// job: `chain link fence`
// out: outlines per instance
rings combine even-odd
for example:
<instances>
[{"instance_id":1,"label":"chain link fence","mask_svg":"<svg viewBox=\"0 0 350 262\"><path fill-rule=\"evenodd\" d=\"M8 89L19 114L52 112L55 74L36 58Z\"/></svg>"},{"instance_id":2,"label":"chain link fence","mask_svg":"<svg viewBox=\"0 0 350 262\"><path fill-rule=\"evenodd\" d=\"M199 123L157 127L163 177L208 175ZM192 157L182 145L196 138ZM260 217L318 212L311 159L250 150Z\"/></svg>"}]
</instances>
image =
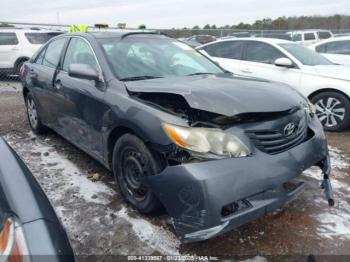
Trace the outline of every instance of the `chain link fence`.
<instances>
[{"instance_id":1,"label":"chain link fence","mask_svg":"<svg viewBox=\"0 0 350 262\"><path fill-rule=\"evenodd\" d=\"M19 69L22 63L30 58L31 55L43 44L56 34L51 33L47 35L40 35L40 33L50 32L63 33L68 32L70 25L56 24L22 23L5 22L0 21L0 88L7 88L13 85L18 85L19 81L18 75ZM239 35L243 36L247 35L260 37L263 36L267 36L270 34L285 34L288 30L248 30L226 29L148 29L148 30L160 32L172 37L181 39L188 38L194 35L210 35L217 38L235 35ZM89 27L89 31L98 31L133 30L133 28L120 29L116 27L101 28L93 27ZM335 34L350 34L350 29L337 29L335 30L330 30ZM31 33L19 35L15 32L22 31L26 31L22 29L30 29Z\"/></svg>"}]
</instances>

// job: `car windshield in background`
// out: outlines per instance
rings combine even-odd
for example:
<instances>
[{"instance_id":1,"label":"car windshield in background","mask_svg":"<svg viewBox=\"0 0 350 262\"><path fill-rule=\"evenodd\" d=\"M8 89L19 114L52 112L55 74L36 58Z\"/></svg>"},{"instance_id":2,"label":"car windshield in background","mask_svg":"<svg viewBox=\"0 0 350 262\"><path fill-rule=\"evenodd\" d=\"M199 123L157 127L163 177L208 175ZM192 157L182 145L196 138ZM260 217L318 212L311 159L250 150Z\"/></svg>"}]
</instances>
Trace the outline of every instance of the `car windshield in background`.
<instances>
[{"instance_id":1,"label":"car windshield in background","mask_svg":"<svg viewBox=\"0 0 350 262\"><path fill-rule=\"evenodd\" d=\"M148 36L131 36L122 40L118 39L108 38L100 40L107 57L115 74L122 80L138 80L162 77L182 76L204 74L216 74L223 73L223 70L200 53L183 43L172 39Z\"/></svg>"},{"instance_id":2,"label":"car windshield in background","mask_svg":"<svg viewBox=\"0 0 350 262\"><path fill-rule=\"evenodd\" d=\"M44 44L53 37L54 37L61 34L60 32L49 32L45 33L25 33L25 35L28 40L31 44Z\"/></svg>"},{"instance_id":3,"label":"car windshield in background","mask_svg":"<svg viewBox=\"0 0 350 262\"><path fill-rule=\"evenodd\" d=\"M279 44L280 46L290 53L303 64L306 65L312 66L323 65L333 65L333 63L321 55L315 52L297 44Z\"/></svg>"}]
</instances>

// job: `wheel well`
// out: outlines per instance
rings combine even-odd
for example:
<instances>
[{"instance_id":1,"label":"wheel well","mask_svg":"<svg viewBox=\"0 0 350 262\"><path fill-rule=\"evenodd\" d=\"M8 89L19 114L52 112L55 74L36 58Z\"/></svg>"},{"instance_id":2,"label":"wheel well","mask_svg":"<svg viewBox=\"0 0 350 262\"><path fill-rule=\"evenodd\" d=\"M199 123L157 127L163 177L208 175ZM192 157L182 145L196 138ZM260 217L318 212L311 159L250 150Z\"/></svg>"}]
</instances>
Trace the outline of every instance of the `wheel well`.
<instances>
[{"instance_id":1,"label":"wheel well","mask_svg":"<svg viewBox=\"0 0 350 262\"><path fill-rule=\"evenodd\" d=\"M110 134L108 138L108 144L107 142L108 148L107 154L108 160L108 164L111 169L112 169L112 166L113 152L116 141L123 135L128 133L131 134L135 134L135 132L131 129L127 127L116 127Z\"/></svg>"},{"instance_id":2,"label":"wheel well","mask_svg":"<svg viewBox=\"0 0 350 262\"><path fill-rule=\"evenodd\" d=\"M14 65L15 68L22 62L28 61L30 58L28 57L21 57L17 59Z\"/></svg>"},{"instance_id":3,"label":"wheel well","mask_svg":"<svg viewBox=\"0 0 350 262\"><path fill-rule=\"evenodd\" d=\"M29 92L29 89L25 86L24 85L22 92L23 92L23 97L25 101L26 99L26 98Z\"/></svg>"},{"instance_id":4,"label":"wheel well","mask_svg":"<svg viewBox=\"0 0 350 262\"><path fill-rule=\"evenodd\" d=\"M350 101L350 99L348 95L343 92L336 89L328 88L324 88L326 89L321 89L314 92L308 96L309 100L310 100L315 96L321 93L328 92L333 92L338 93L344 96Z\"/></svg>"}]
</instances>

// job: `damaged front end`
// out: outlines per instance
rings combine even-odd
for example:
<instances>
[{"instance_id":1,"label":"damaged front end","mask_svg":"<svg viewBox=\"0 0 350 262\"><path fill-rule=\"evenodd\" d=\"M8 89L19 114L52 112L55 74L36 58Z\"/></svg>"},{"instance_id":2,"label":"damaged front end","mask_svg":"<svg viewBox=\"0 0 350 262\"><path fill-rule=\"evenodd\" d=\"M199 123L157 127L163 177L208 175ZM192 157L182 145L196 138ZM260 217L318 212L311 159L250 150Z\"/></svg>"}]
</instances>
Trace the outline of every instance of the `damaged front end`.
<instances>
[{"instance_id":1,"label":"damaged front end","mask_svg":"<svg viewBox=\"0 0 350 262\"><path fill-rule=\"evenodd\" d=\"M161 124L164 131L173 143L168 145L150 144L150 148L162 156L166 163L165 168L157 175L143 178L143 182L147 185L163 204L172 220L177 234L183 242L201 241L223 233L255 219L282 206L295 197L304 189L304 182L294 183L294 179L311 166L319 166L323 172L324 178L322 185L329 205L334 205L331 183L329 179L330 171L329 158L326 139L322 127L304 99L296 99L287 106L280 106L277 111L260 110L255 106L256 111L245 111L243 107L235 110L237 114L231 114L222 103L215 111L212 104L204 105L202 99L191 99L194 95L147 90L143 92L137 88L128 91L134 99L181 118L187 122L188 126L178 126L168 123Z\"/></svg>"}]
</instances>

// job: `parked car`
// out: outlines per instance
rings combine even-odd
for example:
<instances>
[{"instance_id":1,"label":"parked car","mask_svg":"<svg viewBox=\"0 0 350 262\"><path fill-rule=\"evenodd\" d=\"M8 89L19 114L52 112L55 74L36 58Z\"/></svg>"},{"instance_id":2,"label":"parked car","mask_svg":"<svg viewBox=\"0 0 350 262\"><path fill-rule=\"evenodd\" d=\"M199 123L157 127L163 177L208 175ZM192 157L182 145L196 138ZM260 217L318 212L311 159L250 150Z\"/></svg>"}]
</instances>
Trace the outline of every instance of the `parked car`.
<instances>
[{"instance_id":1,"label":"parked car","mask_svg":"<svg viewBox=\"0 0 350 262\"><path fill-rule=\"evenodd\" d=\"M0 238L0 251L1 261L29 261L33 262L40 261L74 261L74 255L65 231L57 217L50 203L45 194L29 170L19 157L0 136Z\"/></svg>"},{"instance_id":2,"label":"parked car","mask_svg":"<svg viewBox=\"0 0 350 262\"><path fill-rule=\"evenodd\" d=\"M332 38L328 40L320 42L316 44L310 46L309 48L314 51L321 54L333 62L337 64L345 65L350 66L350 36L346 37L340 37Z\"/></svg>"},{"instance_id":3,"label":"parked car","mask_svg":"<svg viewBox=\"0 0 350 262\"><path fill-rule=\"evenodd\" d=\"M339 34L334 34L334 37L339 37L350 36L350 33L337 33Z\"/></svg>"},{"instance_id":4,"label":"parked car","mask_svg":"<svg viewBox=\"0 0 350 262\"><path fill-rule=\"evenodd\" d=\"M303 190L303 184L290 181L312 165L319 166L324 173L326 191L329 192L329 161L327 145L322 126L315 115L314 109L307 99L294 90L279 83L236 77L226 72L206 57L182 42L156 33L132 32L101 32L62 35L51 40L29 62L25 63L23 71L23 93L26 103L30 126L35 133L41 133L50 128L96 159L113 172L121 193L128 202L142 213L151 213L164 206L170 216L179 237L185 242L205 240L239 226L281 206ZM287 189L282 186L288 181L293 184Z\"/></svg>"},{"instance_id":5,"label":"parked car","mask_svg":"<svg viewBox=\"0 0 350 262\"><path fill-rule=\"evenodd\" d=\"M193 47L196 47L201 45L204 44L215 41L216 39L216 37L209 35L194 35L182 41Z\"/></svg>"},{"instance_id":6,"label":"parked car","mask_svg":"<svg viewBox=\"0 0 350 262\"><path fill-rule=\"evenodd\" d=\"M63 32L40 30L22 29L16 28L0 28L0 72L8 74L18 74L20 69L21 65L31 57L39 49L42 44L46 43L49 39Z\"/></svg>"},{"instance_id":7,"label":"parked car","mask_svg":"<svg viewBox=\"0 0 350 262\"><path fill-rule=\"evenodd\" d=\"M205 45L197 48L201 51L205 53L227 70L241 75L262 78L274 81L282 82L295 88L305 96L309 98L312 103L316 105L317 110L316 114L326 130L333 131L338 131L346 129L350 123L350 71L348 67L337 65L333 63L326 58L302 46L292 42L278 39L250 38L235 40L226 40Z\"/></svg>"},{"instance_id":8,"label":"parked car","mask_svg":"<svg viewBox=\"0 0 350 262\"><path fill-rule=\"evenodd\" d=\"M292 39L290 35L285 33L264 33L260 35L256 35L256 37L271 38L282 39L291 41Z\"/></svg>"},{"instance_id":9,"label":"parked car","mask_svg":"<svg viewBox=\"0 0 350 262\"><path fill-rule=\"evenodd\" d=\"M331 31L327 30L306 30L304 31L298 31L288 32L292 39L292 41L296 42L305 46L307 46L329 38L333 37L333 35Z\"/></svg>"}]
</instances>

